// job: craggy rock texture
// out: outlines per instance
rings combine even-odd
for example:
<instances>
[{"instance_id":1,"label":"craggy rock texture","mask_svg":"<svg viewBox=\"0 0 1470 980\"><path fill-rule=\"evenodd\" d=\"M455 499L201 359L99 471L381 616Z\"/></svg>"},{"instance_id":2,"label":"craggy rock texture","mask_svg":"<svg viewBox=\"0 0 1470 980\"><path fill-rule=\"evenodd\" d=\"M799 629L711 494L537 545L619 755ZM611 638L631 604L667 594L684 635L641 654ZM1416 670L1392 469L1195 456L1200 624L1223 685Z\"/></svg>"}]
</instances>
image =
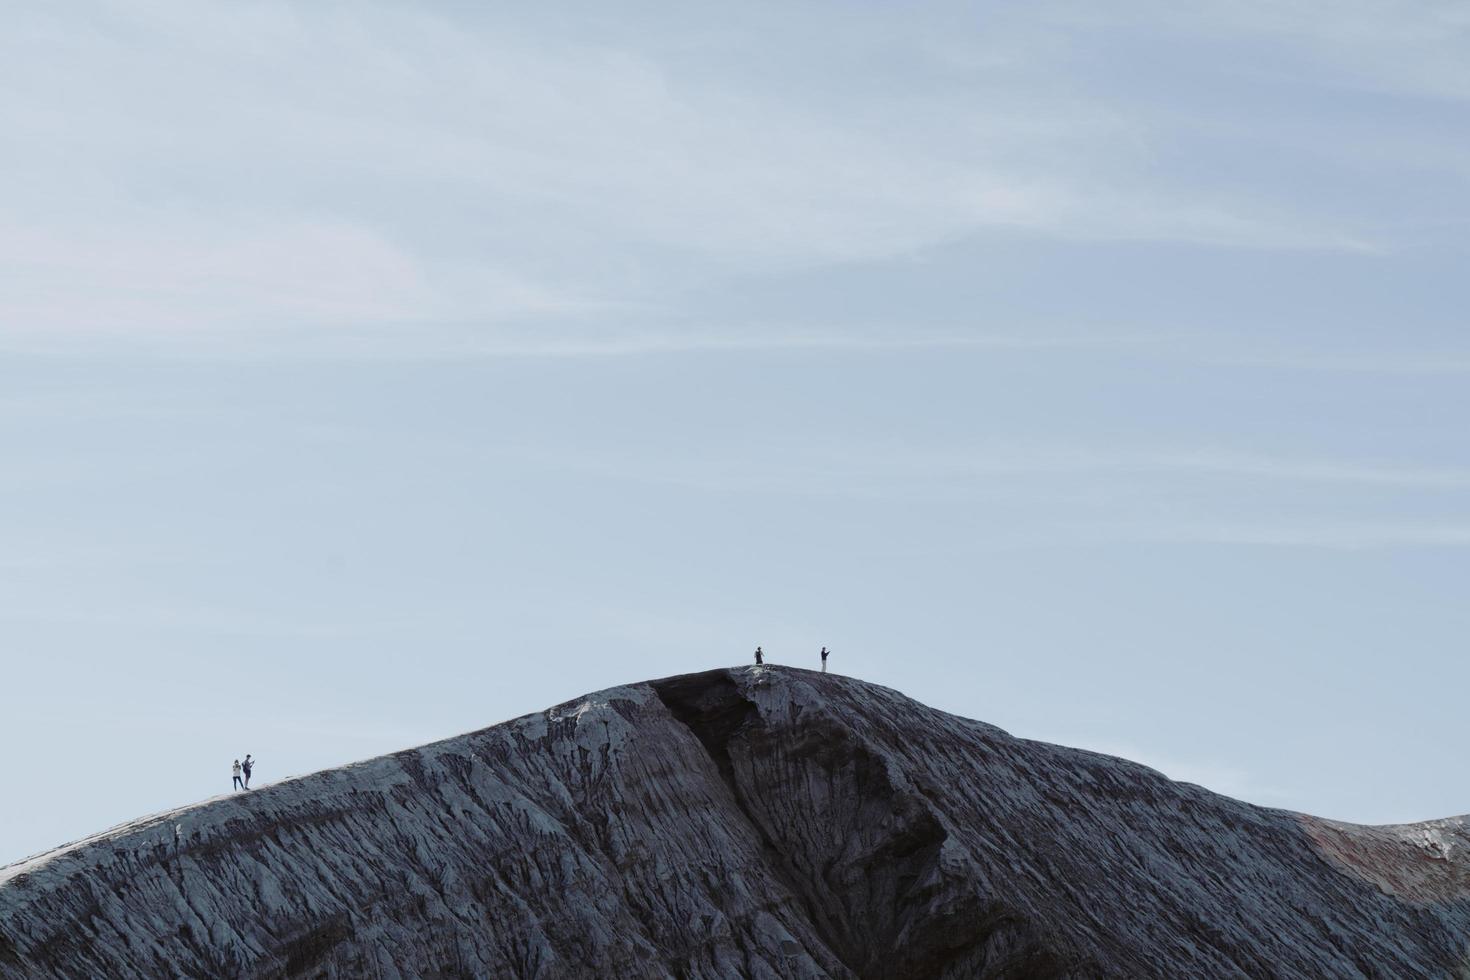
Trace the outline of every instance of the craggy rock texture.
<instances>
[{"instance_id":1,"label":"craggy rock texture","mask_svg":"<svg viewBox=\"0 0 1470 980\"><path fill-rule=\"evenodd\" d=\"M459 738L146 819L0 871L0 975L7 977L702 977L707 978L1470 977L1470 820L1458 818L1402 827L1359 827L1243 804L1115 758L1026 740L924 707L882 687L786 667L723 670L619 688Z\"/></svg>"}]
</instances>

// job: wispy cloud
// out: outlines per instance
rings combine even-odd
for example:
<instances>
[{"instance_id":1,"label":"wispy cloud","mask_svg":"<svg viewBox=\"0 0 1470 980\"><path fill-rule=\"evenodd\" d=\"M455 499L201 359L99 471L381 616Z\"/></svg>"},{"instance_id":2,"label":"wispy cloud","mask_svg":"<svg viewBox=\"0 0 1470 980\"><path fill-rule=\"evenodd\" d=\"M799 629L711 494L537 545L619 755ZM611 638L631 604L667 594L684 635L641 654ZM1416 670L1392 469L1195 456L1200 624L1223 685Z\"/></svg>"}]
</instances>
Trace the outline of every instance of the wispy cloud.
<instances>
[{"instance_id":1,"label":"wispy cloud","mask_svg":"<svg viewBox=\"0 0 1470 980\"><path fill-rule=\"evenodd\" d=\"M796 444L750 447L737 454L707 452L669 456L631 457L625 452L605 453L589 447L568 451L533 450L542 463L595 471L601 475L725 490L827 493L932 493L952 486L1043 479L1158 477L1234 479L1257 483L1299 483L1441 491L1470 490L1470 468L1425 466L1383 461L1350 461L1256 454L1216 449L1153 450L1001 445L925 450L889 445L867 445L840 449Z\"/></svg>"},{"instance_id":2,"label":"wispy cloud","mask_svg":"<svg viewBox=\"0 0 1470 980\"><path fill-rule=\"evenodd\" d=\"M6 80L0 116L12 143L0 167L0 207L8 214L0 246L10 288L0 292L0 332L97 331L125 335L442 320L486 322L632 303L667 306L690 286L737 276L896 256L990 227L1079 240L1164 240L1253 248L1355 250L1373 247L1343 223L1229 191L1158 179L1145 150L1154 121L1066 82L1072 37L1044 19L991 33L947 32L935 13L844 23L775 7L750 6L722 37L664 17L613 23L589 10L558 18L469 9L161 3L47 8L16 15L0 46Z\"/></svg>"},{"instance_id":3,"label":"wispy cloud","mask_svg":"<svg viewBox=\"0 0 1470 980\"><path fill-rule=\"evenodd\" d=\"M1396 376L1442 376L1453 377L1470 373L1470 353L1448 350L1443 352L1421 351L1339 352L1243 352L1201 356L1205 362L1223 366L1301 372Z\"/></svg>"},{"instance_id":4,"label":"wispy cloud","mask_svg":"<svg viewBox=\"0 0 1470 980\"><path fill-rule=\"evenodd\" d=\"M329 328L342 323L369 324L462 311L465 301L446 292L424 260L365 225L331 220L278 219L273 221L216 213L207 222L170 214L142 213L118 228L86 224L0 227L0 259L12 277L0 303L0 321L7 333L40 342L60 331L127 336L131 332L191 334L220 328L288 333L293 327ZM479 296L468 307L488 316L575 310L577 303L488 267L477 270Z\"/></svg>"},{"instance_id":5,"label":"wispy cloud","mask_svg":"<svg viewBox=\"0 0 1470 980\"><path fill-rule=\"evenodd\" d=\"M21 624L46 624L87 627L101 627L273 638L316 639L369 635L410 624L405 620L382 619L372 622L315 622L304 619L285 618L258 610L235 609L198 604L176 603L153 604L139 602L111 609L93 604L86 606L45 607L33 604L0 606L0 623Z\"/></svg>"},{"instance_id":6,"label":"wispy cloud","mask_svg":"<svg viewBox=\"0 0 1470 980\"><path fill-rule=\"evenodd\" d=\"M1415 548L1463 548L1470 545L1470 523L1360 522L1326 522L1303 520L1295 523L1195 523L1140 525L1114 528L1111 533L1119 540L1167 543L1314 549L1350 551ZM1106 537L1110 532L1100 530L1100 536Z\"/></svg>"},{"instance_id":7,"label":"wispy cloud","mask_svg":"<svg viewBox=\"0 0 1470 980\"><path fill-rule=\"evenodd\" d=\"M1341 551L1470 547L1470 524L1456 519L1408 516L1459 507L1470 487L1470 468L1387 461L1339 460L1206 449L1156 450L1000 446L928 451L881 445L836 448L795 444L749 446L739 451L615 452L592 447L498 447L497 458L516 458L521 466L720 495L790 496L856 500L882 504L917 501L966 507L966 531L956 531L952 542L985 549L1189 545L1337 550ZM460 452L485 453L485 447L461 447Z\"/></svg>"},{"instance_id":8,"label":"wispy cloud","mask_svg":"<svg viewBox=\"0 0 1470 980\"><path fill-rule=\"evenodd\" d=\"M1307 457L1268 456L1226 451L1199 450L1140 455L1136 463L1143 468L1187 473L1198 472L1267 480L1426 489L1470 489L1470 468L1414 466L1389 462L1320 460ZM1127 468L1127 453L1118 463Z\"/></svg>"},{"instance_id":9,"label":"wispy cloud","mask_svg":"<svg viewBox=\"0 0 1470 980\"><path fill-rule=\"evenodd\" d=\"M1186 17L1180 7L1151 1L1132 6L1140 13L1150 12L1178 30L1227 32L1246 37L1267 37L1291 42L1312 58L1302 65L1341 85L1392 92L1460 99L1470 98L1470 67L1464 59L1465 45L1470 39L1470 19L1463 5L1449 0L1356 0L1333 4L1330 11L1313 0L1217 0L1192 6Z\"/></svg>"}]
</instances>

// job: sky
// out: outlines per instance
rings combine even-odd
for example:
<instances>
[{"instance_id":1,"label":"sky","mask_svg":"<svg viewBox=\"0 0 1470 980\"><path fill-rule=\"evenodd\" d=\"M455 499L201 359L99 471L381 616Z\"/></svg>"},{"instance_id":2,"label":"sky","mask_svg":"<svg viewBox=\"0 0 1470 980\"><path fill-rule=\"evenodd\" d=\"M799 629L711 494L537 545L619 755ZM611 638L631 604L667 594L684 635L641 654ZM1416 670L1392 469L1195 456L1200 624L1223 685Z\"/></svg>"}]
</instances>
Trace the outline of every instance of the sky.
<instances>
[{"instance_id":1,"label":"sky","mask_svg":"<svg viewBox=\"0 0 1470 980\"><path fill-rule=\"evenodd\" d=\"M958 3L545 4L134 1L8 4L0 24L0 863L136 817L229 791L230 762L253 752L259 784L469 731L613 685L747 661L758 643L772 662L812 667L826 644L833 668L1021 735L1121 754L1246 801L1361 822L1401 822L1470 812L1462 752L1470 573L1470 276L1470 9L1424 0Z\"/></svg>"}]
</instances>

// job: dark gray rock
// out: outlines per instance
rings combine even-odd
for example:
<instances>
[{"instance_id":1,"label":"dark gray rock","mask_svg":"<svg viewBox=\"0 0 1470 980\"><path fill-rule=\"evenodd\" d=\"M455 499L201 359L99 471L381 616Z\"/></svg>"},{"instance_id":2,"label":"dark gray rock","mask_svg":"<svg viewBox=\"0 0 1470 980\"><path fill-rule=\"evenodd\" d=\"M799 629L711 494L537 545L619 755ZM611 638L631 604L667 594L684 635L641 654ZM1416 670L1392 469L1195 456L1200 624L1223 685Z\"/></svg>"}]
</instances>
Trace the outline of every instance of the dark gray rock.
<instances>
[{"instance_id":1,"label":"dark gray rock","mask_svg":"<svg viewBox=\"0 0 1470 980\"><path fill-rule=\"evenodd\" d=\"M155 816L0 870L0 975L7 977L856 977L892 979L940 977L1470 977L1470 824L1462 818L1398 827L1362 827L1246 805L1112 757L1012 738L998 729L928 709L890 690L831 675L770 667L710 672L619 688L459 738Z\"/></svg>"}]
</instances>

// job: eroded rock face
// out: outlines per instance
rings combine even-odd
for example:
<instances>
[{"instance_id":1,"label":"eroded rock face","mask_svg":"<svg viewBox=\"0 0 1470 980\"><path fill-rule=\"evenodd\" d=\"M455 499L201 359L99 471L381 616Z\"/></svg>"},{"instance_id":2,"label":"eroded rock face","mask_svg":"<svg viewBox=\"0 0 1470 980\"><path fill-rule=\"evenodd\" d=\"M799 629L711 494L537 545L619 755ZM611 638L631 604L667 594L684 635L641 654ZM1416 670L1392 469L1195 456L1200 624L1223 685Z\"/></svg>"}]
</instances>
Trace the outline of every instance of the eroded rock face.
<instances>
[{"instance_id":1,"label":"eroded rock face","mask_svg":"<svg viewBox=\"0 0 1470 980\"><path fill-rule=\"evenodd\" d=\"M1470 822L1460 818L1402 827L1359 827L1246 805L1118 759L1011 737L992 727L930 710L889 690L835 676L770 666L711 672L619 688L459 738L149 818L0 871L0 977L873 977L1470 977Z\"/></svg>"}]
</instances>

